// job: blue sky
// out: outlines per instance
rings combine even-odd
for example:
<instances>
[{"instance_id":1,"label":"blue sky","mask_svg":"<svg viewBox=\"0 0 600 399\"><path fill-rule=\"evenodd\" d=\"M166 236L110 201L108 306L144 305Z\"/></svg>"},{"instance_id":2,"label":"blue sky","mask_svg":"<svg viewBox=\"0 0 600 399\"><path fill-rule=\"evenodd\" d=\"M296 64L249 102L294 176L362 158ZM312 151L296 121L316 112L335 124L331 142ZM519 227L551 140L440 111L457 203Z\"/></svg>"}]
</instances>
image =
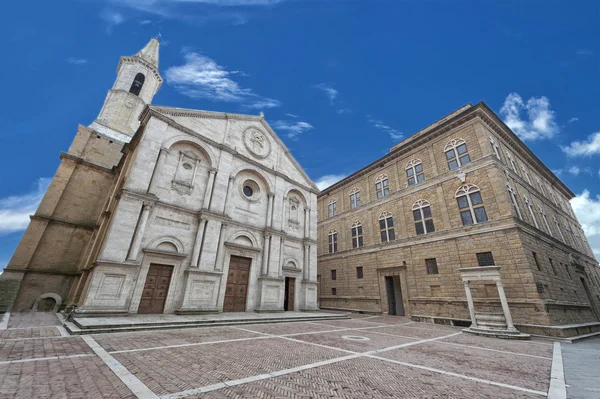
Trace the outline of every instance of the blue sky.
<instances>
[{"instance_id":1,"label":"blue sky","mask_svg":"<svg viewBox=\"0 0 600 399\"><path fill-rule=\"evenodd\" d=\"M114 79L119 56L135 54L152 37L161 34L160 70L165 81L153 104L199 109L257 114L261 111L311 177L323 187L384 155L392 145L468 102L486 101L578 196L572 202L598 256L600 254L600 3L591 1L504 1L196 0L65 0L48 2L10 2L3 6L0 22L3 55L0 69L3 78L0 119L1 155L0 194L0 269L6 265L59 162L59 153L68 149L79 123L87 126L94 120Z\"/></svg>"}]
</instances>

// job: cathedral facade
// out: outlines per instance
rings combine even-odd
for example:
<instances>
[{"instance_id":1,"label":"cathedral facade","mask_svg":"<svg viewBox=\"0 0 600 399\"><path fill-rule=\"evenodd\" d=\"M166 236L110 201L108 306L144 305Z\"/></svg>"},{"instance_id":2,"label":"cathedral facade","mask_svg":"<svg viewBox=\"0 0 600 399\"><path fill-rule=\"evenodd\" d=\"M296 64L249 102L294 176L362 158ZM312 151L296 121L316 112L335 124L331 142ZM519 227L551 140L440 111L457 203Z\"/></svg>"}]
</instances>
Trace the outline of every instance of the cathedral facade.
<instances>
[{"instance_id":1,"label":"cathedral facade","mask_svg":"<svg viewBox=\"0 0 600 399\"><path fill-rule=\"evenodd\" d=\"M316 206L318 190L262 116L255 116L191 110L150 105L162 82L158 69L159 41L153 39L133 57L122 57L117 70L117 80L108 94L98 118L89 127L81 126L68 152L61 154L61 164L16 251L0 279L0 306L20 310L58 307L66 303L76 305L78 314L179 313L308 310L316 309Z\"/></svg>"},{"instance_id":2,"label":"cathedral facade","mask_svg":"<svg viewBox=\"0 0 600 399\"><path fill-rule=\"evenodd\" d=\"M389 153L321 192L318 197L318 274L321 308L350 310L411 316L413 319L468 326L479 318L482 325L493 328L514 324L522 331L536 334L577 335L600 330L600 267L568 201L575 196L496 115L486 104L480 103L475 105L468 104L392 147Z\"/></svg>"}]
</instances>

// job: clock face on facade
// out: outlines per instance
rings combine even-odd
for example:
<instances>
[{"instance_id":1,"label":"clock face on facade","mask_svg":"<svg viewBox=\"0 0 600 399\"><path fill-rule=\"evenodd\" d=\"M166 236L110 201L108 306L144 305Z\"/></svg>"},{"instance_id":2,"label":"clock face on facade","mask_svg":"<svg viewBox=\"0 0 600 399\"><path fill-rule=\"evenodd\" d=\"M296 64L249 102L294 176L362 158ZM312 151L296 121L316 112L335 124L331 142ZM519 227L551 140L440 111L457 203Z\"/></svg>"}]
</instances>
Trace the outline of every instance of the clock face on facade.
<instances>
[{"instance_id":1,"label":"clock face on facade","mask_svg":"<svg viewBox=\"0 0 600 399\"><path fill-rule=\"evenodd\" d=\"M249 152L253 155L258 158L266 158L270 153L271 149L271 145L269 140L265 134L261 131L256 128L252 127L245 130L244 135L244 143Z\"/></svg>"}]
</instances>

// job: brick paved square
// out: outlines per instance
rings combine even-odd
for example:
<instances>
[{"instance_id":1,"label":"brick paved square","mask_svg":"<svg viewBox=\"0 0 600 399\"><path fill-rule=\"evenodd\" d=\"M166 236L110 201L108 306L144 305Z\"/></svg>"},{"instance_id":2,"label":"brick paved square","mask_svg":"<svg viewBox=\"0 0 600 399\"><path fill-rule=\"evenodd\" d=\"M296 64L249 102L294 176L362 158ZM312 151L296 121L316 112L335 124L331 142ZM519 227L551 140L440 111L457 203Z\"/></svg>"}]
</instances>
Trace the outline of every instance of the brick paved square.
<instances>
[{"instance_id":1,"label":"brick paved square","mask_svg":"<svg viewBox=\"0 0 600 399\"><path fill-rule=\"evenodd\" d=\"M370 319L364 320L356 319L354 320L328 320L312 322L312 323L331 326L336 327L351 328L375 327L383 323L370 322Z\"/></svg>"},{"instance_id":2,"label":"brick paved square","mask_svg":"<svg viewBox=\"0 0 600 399\"><path fill-rule=\"evenodd\" d=\"M59 330L54 326L49 326L47 327L35 327L12 329L0 330L0 339L7 339L28 338L45 337L60 336Z\"/></svg>"},{"instance_id":3,"label":"brick paved square","mask_svg":"<svg viewBox=\"0 0 600 399\"><path fill-rule=\"evenodd\" d=\"M262 398L266 399L285 398L327 398L336 397L357 399L372 398L442 398L451 399L488 398L500 399L519 398L537 398L541 396L472 381L402 366L376 359L358 358L282 376L223 389L196 396L190 398Z\"/></svg>"},{"instance_id":4,"label":"brick paved square","mask_svg":"<svg viewBox=\"0 0 600 399\"><path fill-rule=\"evenodd\" d=\"M105 364L98 357L84 357L56 360L44 360L6 365L0 365L0 399L42 399L75 398L89 399L104 398L135 398L131 392Z\"/></svg>"},{"instance_id":5,"label":"brick paved square","mask_svg":"<svg viewBox=\"0 0 600 399\"><path fill-rule=\"evenodd\" d=\"M397 336L402 337L407 337L421 339L425 339L436 338L448 335L454 333L461 331L442 331L434 329L420 328L409 328L408 326L394 325L388 325L388 326L370 329L366 331L388 334Z\"/></svg>"},{"instance_id":6,"label":"brick paved square","mask_svg":"<svg viewBox=\"0 0 600 399\"><path fill-rule=\"evenodd\" d=\"M58 356L63 356L77 354L84 354L93 353L89 346L79 337L63 337L65 338L43 339L32 339L20 340L0 341L0 362L7 361L45 357Z\"/></svg>"},{"instance_id":7,"label":"brick paved square","mask_svg":"<svg viewBox=\"0 0 600 399\"><path fill-rule=\"evenodd\" d=\"M329 326L321 324L311 323L302 323L298 322L296 323L282 323L266 324L244 325L238 327L254 331L277 335L288 334L292 334L333 330L346 328L342 327Z\"/></svg>"},{"instance_id":8,"label":"brick paved square","mask_svg":"<svg viewBox=\"0 0 600 399\"><path fill-rule=\"evenodd\" d=\"M546 392L549 387L549 380L551 364L550 360L519 356L513 354L493 353L477 349L438 344L433 342L421 344L417 346L388 351L378 354L379 356L404 362L433 368L479 378Z\"/></svg>"},{"instance_id":9,"label":"brick paved square","mask_svg":"<svg viewBox=\"0 0 600 399\"><path fill-rule=\"evenodd\" d=\"M294 339L333 347L356 352L365 352L415 341L414 339L395 337L368 333L367 330L351 330L349 331L332 332L319 334L312 334L293 336Z\"/></svg>"},{"instance_id":10,"label":"brick paved square","mask_svg":"<svg viewBox=\"0 0 600 399\"><path fill-rule=\"evenodd\" d=\"M363 321L380 324L402 324L414 322L410 319L411 318L399 316L395 316L381 315L383 316L378 316L369 318Z\"/></svg>"},{"instance_id":11,"label":"brick paved square","mask_svg":"<svg viewBox=\"0 0 600 399\"><path fill-rule=\"evenodd\" d=\"M46 312L16 312L11 314L8 325L8 328L26 328L30 327L53 326L57 326L61 325L61 323L56 315L57 314Z\"/></svg>"},{"instance_id":12,"label":"brick paved square","mask_svg":"<svg viewBox=\"0 0 600 399\"><path fill-rule=\"evenodd\" d=\"M226 340L260 336L259 335L228 327L210 327L208 328L182 329L180 330L164 330L149 332L110 334L93 335L93 338L104 348L109 352L115 351L156 347Z\"/></svg>"},{"instance_id":13,"label":"brick paved square","mask_svg":"<svg viewBox=\"0 0 600 399\"><path fill-rule=\"evenodd\" d=\"M230 380L243 378L269 372L298 366L336 357L343 356L343 352L313 346L276 338L270 338L262 340L214 344L202 346L117 354L113 356L158 395L177 392Z\"/></svg>"},{"instance_id":14,"label":"brick paved square","mask_svg":"<svg viewBox=\"0 0 600 399\"><path fill-rule=\"evenodd\" d=\"M553 348L553 343L548 341L523 341L513 340L493 339L486 337L477 336L469 334L461 334L435 342L448 342L484 348L488 348L498 350L544 357L552 358Z\"/></svg>"}]
</instances>

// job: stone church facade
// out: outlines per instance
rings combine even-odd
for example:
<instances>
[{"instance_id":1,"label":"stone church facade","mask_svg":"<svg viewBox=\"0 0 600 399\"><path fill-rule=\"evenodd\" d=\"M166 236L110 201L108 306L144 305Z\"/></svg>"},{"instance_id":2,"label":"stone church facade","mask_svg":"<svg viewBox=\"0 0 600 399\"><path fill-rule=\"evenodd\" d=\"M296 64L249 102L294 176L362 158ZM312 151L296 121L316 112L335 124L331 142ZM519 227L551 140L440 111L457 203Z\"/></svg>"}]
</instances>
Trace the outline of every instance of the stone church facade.
<instances>
[{"instance_id":1,"label":"stone church facade","mask_svg":"<svg viewBox=\"0 0 600 399\"><path fill-rule=\"evenodd\" d=\"M0 306L17 310L35 309L67 303L77 305L78 314L176 313L183 314L207 312L317 310L316 253L316 207L318 190L262 116L241 115L154 106L150 105L162 82L158 69L159 42L153 39L133 57L121 57L114 86L109 92L98 118L88 127L80 126L70 149L61 155L61 163L40 205L5 271L0 278Z\"/></svg>"},{"instance_id":2,"label":"stone church facade","mask_svg":"<svg viewBox=\"0 0 600 399\"><path fill-rule=\"evenodd\" d=\"M575 196L484 103L463 107L394 146L388 154L321 192L318 197L318 278L320 282L320 307L328 309L343 309L405 315L418 319L469 326L472 317L466 295L468 287L476 310L482 317L502 312L498 289L494 281L467 281L459 269L499 266L500 279L514 322L521 331L540 334L575 335L600 330L600 267L568 201Z\"/></svg>"}]
</instances>

